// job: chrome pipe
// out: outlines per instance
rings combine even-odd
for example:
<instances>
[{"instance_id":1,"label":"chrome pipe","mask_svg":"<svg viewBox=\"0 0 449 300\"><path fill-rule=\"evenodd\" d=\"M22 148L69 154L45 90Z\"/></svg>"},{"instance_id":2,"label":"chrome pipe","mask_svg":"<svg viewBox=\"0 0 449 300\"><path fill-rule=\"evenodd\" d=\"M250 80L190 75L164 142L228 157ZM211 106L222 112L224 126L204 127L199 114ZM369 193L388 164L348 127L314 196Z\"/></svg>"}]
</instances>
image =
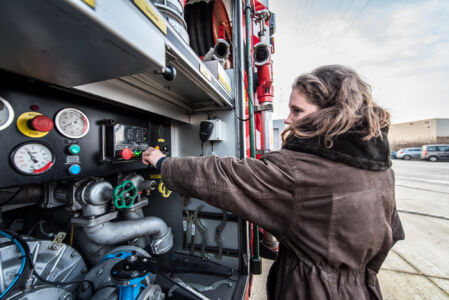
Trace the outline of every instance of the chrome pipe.
<instances>
[{"instance_id":1,"label":"chrome pipe","mask_svg":"<svg viewBox=\"0 0 449 300\"><path fill-rule=\"evenodd\" d=\"M173 237L170 229L164 221L160 218L151 216L139 219L131 220L127 220L116 222L106 222L95 226L83 228L86 235L90 240L98 244L105 245L114 245L137 238L149 236L153 239L150 245L153 251L153 254L161 254L165 253L173 247Z\"/></svg>"}]
</instances>

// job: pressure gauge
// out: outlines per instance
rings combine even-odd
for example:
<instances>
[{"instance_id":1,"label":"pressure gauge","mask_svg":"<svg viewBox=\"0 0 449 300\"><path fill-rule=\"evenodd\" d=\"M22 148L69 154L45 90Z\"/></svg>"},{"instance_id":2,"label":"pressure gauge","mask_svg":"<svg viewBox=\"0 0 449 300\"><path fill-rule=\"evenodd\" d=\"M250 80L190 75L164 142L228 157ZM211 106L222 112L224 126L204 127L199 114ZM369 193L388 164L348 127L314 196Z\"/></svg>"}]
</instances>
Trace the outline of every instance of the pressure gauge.
<instances>
[{"instance_id":1,"label":"pressure gauge","mask_svg":"<svg viewBox=\"0 0 449 300\"><path fill-rule=\"evenodd\" d=\"M4 98L0 97L0 131L7 128L12 122L14 118L14 112L12 106Z\"/></svg>"},{"instance_id":2,"label":"pressure gauge","mask_svg":"<svg viewBox=\"0 0 449 300\"><path fill-rule=\"evenodd\" d=\"M28 142L17 146L11 154L10 159L12 166L20 173L26 175L40 175L47 172L54 166L55 158L54 152L46 145L40 142Z\"/></svg>"},{"instance_id":3,"label":"pressure gauge","mask_svg":"<svg viewBox=\"0 0 449 300\"><path fill-rule=\"evenodd\" d=\"M55 120L55 124L57 129L62 135L66 137L75 139L83 137L88 133L90 127L88 118L84 113L79 110L72 108L66 108L59 111L56 115Z\"/></svg>"}]
</instances>

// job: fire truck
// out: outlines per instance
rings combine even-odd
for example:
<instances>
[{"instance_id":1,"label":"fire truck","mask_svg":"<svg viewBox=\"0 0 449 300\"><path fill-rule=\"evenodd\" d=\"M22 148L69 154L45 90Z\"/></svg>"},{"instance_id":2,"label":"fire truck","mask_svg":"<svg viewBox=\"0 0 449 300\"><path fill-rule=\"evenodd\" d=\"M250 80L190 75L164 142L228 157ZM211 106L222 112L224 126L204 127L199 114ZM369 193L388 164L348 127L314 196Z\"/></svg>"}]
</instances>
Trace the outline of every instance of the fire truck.
<instances>
[{"instance_id":1,"label":"fire truck","mask_svg":"<svg viewBox=\"0 0 449 300\"><path fill-rule=\"evenodd\" d=\"M275 257L276 240L268 233L238 216L207 204L200 199L190 198L167 189L158 170L141 163L142 152L150 146L160 149L166 156L176 157L213 155L257 158L272 149L273 69L275 14L269 10L268 0L42 0L2 1L0 9L0 198L0 299L249 299L252 274L261 274L261 257Z\"/></svg>"}]
</instances>

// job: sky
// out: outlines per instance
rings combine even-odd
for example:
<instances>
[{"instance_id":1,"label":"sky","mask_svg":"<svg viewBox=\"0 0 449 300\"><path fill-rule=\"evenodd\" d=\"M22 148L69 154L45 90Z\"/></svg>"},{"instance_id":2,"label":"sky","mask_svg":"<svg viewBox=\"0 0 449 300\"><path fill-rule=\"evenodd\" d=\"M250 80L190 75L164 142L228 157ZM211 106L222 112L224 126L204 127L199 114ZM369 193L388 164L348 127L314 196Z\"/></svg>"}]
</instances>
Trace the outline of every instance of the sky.
<instances>
[{"instance_id":1,"label":"sky","mask_svg":"<svg viewBox=\"0 0 449 300\"><path fill-rule=\"evenodd\" d=\"M270 10L276 13L275 53L272 57L273 61L275 94L273 119L285 119L288 114L288 101L293 80L302 73L311 71L318 66L329 64L341 64L353 68L372 88L374 100L392 114L392 124L431 118L449 118L449 0L270 0Z\"/></svg>"}]
</instances>

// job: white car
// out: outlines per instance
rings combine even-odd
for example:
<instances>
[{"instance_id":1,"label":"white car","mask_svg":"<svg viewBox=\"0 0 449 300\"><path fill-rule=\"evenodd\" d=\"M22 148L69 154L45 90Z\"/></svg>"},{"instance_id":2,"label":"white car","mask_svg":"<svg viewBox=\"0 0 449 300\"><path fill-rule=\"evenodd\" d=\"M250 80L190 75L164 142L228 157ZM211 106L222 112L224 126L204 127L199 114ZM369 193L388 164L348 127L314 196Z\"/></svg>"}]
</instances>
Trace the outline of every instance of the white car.
<instances>
[{"instance_id":1,"label":"white car","mask_svg":"<svg viewBox=\"0 0 449 300\"><path fill-rule=\"evenodd\" d=\"M409 160L415 158L420 158L422 149L420 148L405 148L398 150L396 154L396 158L400 159Z\"/></svg>"}]
</instances>

